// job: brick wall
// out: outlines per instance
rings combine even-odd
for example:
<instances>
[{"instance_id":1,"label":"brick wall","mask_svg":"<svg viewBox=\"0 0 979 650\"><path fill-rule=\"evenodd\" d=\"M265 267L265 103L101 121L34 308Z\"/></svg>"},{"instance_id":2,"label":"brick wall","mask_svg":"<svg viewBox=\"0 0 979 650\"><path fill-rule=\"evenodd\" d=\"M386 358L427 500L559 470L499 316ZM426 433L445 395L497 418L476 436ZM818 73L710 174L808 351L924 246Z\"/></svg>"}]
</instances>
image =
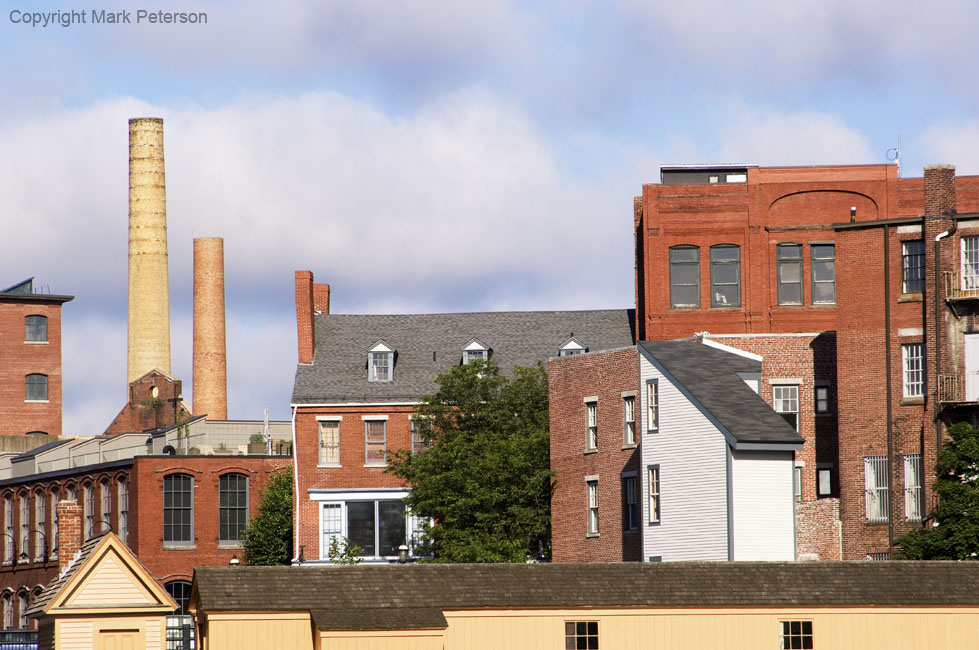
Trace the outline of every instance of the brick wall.
<instances>
[{"instance_id":1,"label":"brick wall","mask_svg":"<svg viewBox=\"0 0 979 650\"><path fill-rule=\"evenodd\" d=\"M813 501L796 504L796 551L798 559L816 559L826 561L841 560L841 538L842 528L839 509L840 503L838 498L826 498Z\"/></svg>"},{"instance_id":2,"label":"brick wall","mask_svg":"<svg viewBox=\"0 0 979 650\"><path fill-rule=\"evenodd\" d=\"M641 561L641 534L641 495L640 456L636 445L626 445L624 439L624 408L622 391L638 391L638 354L635 348L554 359L549 362L551 466L556 473L551 502L552 530L552 557L555 562ZM636 531L623 530L624 493L623 472L636 472ZM587 530L588 498L585 477L598 475L599 513L599 535L590 537ZM597 450L586 450L586 415L584 397L597 397ZM636 404L636 441L640 436L638 398Z\"/></svg>"}]
</instances>

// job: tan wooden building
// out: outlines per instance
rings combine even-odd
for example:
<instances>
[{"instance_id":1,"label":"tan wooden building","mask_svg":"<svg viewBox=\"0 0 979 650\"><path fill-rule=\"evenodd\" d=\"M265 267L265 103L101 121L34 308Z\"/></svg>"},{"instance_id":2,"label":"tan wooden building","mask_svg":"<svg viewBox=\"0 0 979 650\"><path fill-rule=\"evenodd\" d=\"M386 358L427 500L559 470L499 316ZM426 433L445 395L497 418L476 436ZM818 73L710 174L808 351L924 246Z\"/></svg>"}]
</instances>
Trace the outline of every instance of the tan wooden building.
<instances>
[{"instance_id":1,"label":"tan wooden building","mask_svg":"<svg viewBox=\"0 0 979 650\"><path fill-rule=\"evenodd\" d=\"M43 591L28 611L27 616L38 618L39 650L163 650L166 646L166 619L178 606L162 586L123 543L110 531L85 542L70 563Z\"/></svg>"},{"instance_id":2,"label":"tan wooden building","mask_svg":"<svg viewBox=\"0 0 979 650\"><path fill-rule=\"evenodd\" d=\"M196 614L202 650L437 650L636 649L747 650L791 648L838 650L960 649L979 645L979 563L927 562L835 562L831 563L690 563L510 565L406 565L334 567L213 567L196 569L190 608Z\"/></svg>"}]
</instances>

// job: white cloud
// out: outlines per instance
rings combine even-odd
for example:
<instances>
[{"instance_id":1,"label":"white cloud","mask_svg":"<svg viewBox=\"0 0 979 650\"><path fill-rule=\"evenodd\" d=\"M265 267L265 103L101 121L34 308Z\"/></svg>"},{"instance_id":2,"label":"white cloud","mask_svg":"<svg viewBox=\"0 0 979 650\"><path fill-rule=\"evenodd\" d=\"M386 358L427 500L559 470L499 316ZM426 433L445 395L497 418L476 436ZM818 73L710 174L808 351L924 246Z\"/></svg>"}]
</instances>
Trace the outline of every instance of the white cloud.
<instances>
[{"instance_id":1,"label":"white cloud","mask_svg":"<svg viewBox=\"0 0 979 650\"><path fill-rule=\"evenodd\" d=\"M957 122L945 121L934 124L926 129L910 144L920 151L917 156L925 160L925 164L942 163L955 164L957 175L979 174L979 118Z\"/></svg>"}]
</instances>

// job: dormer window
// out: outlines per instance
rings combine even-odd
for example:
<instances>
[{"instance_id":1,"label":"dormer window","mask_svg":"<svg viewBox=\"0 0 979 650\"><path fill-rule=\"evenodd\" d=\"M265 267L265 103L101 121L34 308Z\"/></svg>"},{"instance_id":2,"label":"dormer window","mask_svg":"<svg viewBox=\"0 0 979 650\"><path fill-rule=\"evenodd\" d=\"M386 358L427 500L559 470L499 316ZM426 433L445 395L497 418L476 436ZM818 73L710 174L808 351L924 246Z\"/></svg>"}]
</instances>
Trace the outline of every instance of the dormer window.
<instances>
[{"instance_id":1,"label":"dormer window","mask_svg":"<svg viewBox=\"0 0 979 650\"><path fill-rule=\"evenodd\" d=\"M382 340L380 340L368 349L368 382L388 382L393 381L394 349Z\"/></svg>"},{"instance_id":2,"label":"dormer window","mask_svg":"<svg viewBox=\"0 0 979 650\"><path fill-rule=\"evenodd\" d=\"M559 349L558 356L561 357L572 356L585 353L588 351L586 346L585 346L575 338L571 337L562 344Z\"/></svg>"},{"instance_id":3,"label":"dormer window","mask_svg":"<svg viewBox=\"0 0 979 650\"><path fill-rule=\"evenodd\" d=\"M472 338L463 348L463 352L462 361L464 365L468 364L472 361L479 360L487 361L489 356L489 348L477 338Z\"/></svg>"}]
</instances>

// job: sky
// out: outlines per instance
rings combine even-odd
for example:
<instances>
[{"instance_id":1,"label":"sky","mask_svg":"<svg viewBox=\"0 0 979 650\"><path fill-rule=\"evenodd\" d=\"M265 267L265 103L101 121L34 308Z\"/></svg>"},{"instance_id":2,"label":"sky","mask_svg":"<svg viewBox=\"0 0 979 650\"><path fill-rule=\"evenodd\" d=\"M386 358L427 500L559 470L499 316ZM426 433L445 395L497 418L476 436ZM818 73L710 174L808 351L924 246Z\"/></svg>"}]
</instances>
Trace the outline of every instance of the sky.
<instances>
[{"instance_id":1,"label":"sky","mask_svg":"<svg viewBox=\"0 0 979 650\"><path fill-rule=\"evenodd\" d=\"M902 176L920 176L926 163L952 163L960 174L979 174L979 87L974 78L973 26L979 22L979 2L935 0L926 6L878 0L769 1L473 0L464 3L392 0L187 0L149 4L101 0L84 5L86 22L34 24L24 15L83 9L82 3L3 0L0 27L0 289L32 276L41 291L76 296L63 307L64 434L87 435L102 433L126 401L128 181L128 119L143 116L164 118L170 276L172 370L192 399L192 243L194 237L224 237L227 311L229 418L287 418L297 358L294 270L308 270L331 287L333 313L412 313L506 310L627 308L633 305L632 200L665 164L750 163L765 165L856 164L889 162L901 138ZM206 23L150 24L138 10L206 14ZM130 22L93 24L93 11L128 17Z\"/></svg>"}]
</instances>

